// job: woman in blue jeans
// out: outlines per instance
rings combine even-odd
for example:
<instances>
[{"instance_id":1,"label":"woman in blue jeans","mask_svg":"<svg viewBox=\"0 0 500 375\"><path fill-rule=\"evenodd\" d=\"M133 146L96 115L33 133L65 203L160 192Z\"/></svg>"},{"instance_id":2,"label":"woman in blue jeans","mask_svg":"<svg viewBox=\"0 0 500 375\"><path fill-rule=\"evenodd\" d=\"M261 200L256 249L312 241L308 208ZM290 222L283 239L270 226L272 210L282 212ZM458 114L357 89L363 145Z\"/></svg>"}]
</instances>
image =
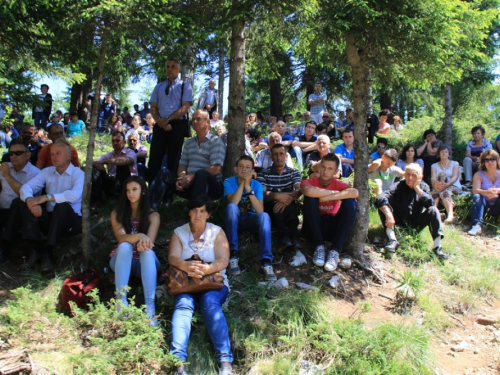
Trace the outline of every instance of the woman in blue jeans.
<instances>
[{"instance_id":1,"label":"woman in blue jeans","mask_svg":"<svg viewBox=\"0 0 500 375\"><path fill-rule=\"evenodd\" d=\"M231 375L233 358L226 319L222 310L222 306L228 295L229 287L225 271L229 261L229 245L224 231L218 226L207 222L212 210L212 201L206 196L202 195L192 198L188 203L190 222L180 227L176 228L170 242L168 261L171 265L186 272L190 277L199 278L219 271L224 278L224 287L220 290L213 290L205 292L180 294L175 297L175 303L172 321L172 335L171 352L185 363L188 355L187 349L191 328L191 322L195 307L199 306L208 332L216 352L217 361L220 367L219 375ZM182 365L177 368L176 374L183 375L187 374L186 366ZM191 258L196 253L204 262L184 260Z\"/></svg>"},{"instance_id":2,"label":"woman in blue jeans","mask_svg":"<svg viewBox=\"0 0 500 375\"><path fill-rule=\"evenodd\" d=\"M152 326L156 326L157 322L155 318L155 298L157 271L160 266L159 261L152 249L157 235L160 222L159 213L150 210L146 184L142 178L137 176L131 176L126 179L118 202L118 206L111 214L111 223L113 231L119 245L111 253L110 267L115 273L115 281L117 297L124 306L128 306L127 293L128 282L131 274L142 279L146 309L145 310Z\"/></svg>"},{"instance_id":3,"label":"woman in blue jeans","mask_svg":"<svg viewBox=\"0 0 500 375\"><path fill-rule=\"evenodd\" d=\"M479 171L474 174L473 181L473 201L471 213L472 219L472 227L467 233L472 236L481 234L483 218L485 211L491 215L500 215L500 172L499 174L500 165L499 154L495 151L490 149L483 152L480 156L480 162Z\"/></svg>"}]
</instances>

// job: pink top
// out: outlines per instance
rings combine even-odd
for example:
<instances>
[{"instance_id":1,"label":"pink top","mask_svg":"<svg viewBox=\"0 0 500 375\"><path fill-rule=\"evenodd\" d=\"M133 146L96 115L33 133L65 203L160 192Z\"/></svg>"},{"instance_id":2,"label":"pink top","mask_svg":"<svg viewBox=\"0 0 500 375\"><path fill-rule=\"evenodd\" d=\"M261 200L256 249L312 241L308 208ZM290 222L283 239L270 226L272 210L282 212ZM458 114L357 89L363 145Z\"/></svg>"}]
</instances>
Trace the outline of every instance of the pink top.
<instances>
[{"instance_id":1,"label":"pink top","mask_svg":"<svg viewBox=\"0 0 500 375\"><path fill-rule=\"evenodd\" d=\"M131 233L129 234L137 234L140 223L140 221L131 219ZM140 259L140 254L138 250L137 249L137 242L133 244L133 259ZM112 258L115 254L117 250L117 248L114 248L110 254L110 258Z\"/></svg>"},{"instance_id":2,"label":"pink top","mask_svg":"<svg viewBox=\"0 0 500 375\"><path fill-rule=\"evenodd\" d=\"M491 188L500 188L500 173L498 173L497 178L497 179L494 184L493 184L483 171L479 171L479 174L480 172L482 178L481 189L486 190L490 189ZM498 198L498 197L494 198L490 198L486 197L485 198L490 205L494 203L495 203Z\"/></svg>"},{"instance_id":3,"label":"pink top","mask_svg":"<svg viewBox=\"0 0 500 375\"><path fill-rule=\"evenodd\" d=\"M390 129L390 127L389 123L385 122L386 123L380 124L379 129L377 133L378 134L387 135Z\"/></svg>"}]
</instances>

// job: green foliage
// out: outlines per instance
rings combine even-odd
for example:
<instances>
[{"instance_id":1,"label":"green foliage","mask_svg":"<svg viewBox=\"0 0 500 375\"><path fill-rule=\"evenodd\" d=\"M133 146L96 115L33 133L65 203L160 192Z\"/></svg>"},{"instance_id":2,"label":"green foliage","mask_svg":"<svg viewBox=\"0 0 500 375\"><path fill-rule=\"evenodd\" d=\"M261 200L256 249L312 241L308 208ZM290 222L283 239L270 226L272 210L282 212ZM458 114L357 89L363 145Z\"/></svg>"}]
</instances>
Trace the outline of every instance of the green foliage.
<instances>
[{"instance_id":1,"label":"green foliage","mask_svg":"<svg viewBox=\"0 0 500 375\"><path fill-rule=\"evenodd\" d=\"M420 232L411 228L406 228L396 227L397 237L401 245L398 252L409 265L417 265L424 262L428 262L432 257L432 253L430 244L426 242L423 238L424 235L428 235L427 231L422 231Z\"/></svg>"}]
</instances>

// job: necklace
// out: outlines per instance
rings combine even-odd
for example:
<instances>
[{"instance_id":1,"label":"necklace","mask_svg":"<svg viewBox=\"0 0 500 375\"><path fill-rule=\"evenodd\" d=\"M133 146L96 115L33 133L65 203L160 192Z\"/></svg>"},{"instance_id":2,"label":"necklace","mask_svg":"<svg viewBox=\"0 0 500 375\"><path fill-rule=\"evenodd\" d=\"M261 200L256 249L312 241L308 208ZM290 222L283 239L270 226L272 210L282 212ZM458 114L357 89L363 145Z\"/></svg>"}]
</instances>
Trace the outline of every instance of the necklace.
<instances>
[{"instance_id":1,"label":"necklace","mask_svg":"<svg viewBox=\"0 0 500 375\"><path fill-rule=\"evenodd\" d=\"M449 167L451 162L452 161L448 160L445 167L445 164L444 166L441 160L439 163L439 164L442 170L447 170Z\"/></svg>"}]
</instances>

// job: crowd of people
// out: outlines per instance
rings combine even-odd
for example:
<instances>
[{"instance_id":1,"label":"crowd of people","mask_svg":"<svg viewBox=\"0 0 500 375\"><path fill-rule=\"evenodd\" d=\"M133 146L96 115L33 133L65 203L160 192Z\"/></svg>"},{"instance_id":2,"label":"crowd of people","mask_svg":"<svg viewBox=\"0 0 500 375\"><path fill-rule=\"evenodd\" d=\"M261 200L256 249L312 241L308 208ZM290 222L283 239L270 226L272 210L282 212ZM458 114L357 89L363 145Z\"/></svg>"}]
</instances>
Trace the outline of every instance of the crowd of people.
<instances>
[{"instance_id":1,"label":"crowd of people","mask_svg":"<svg viewBox=\"0 0 500 375\"><path fill-rule=\"evenodd\" d=\"M238 277L242 272L239 261L240 236L243 231L258 234L260 268L265 281L276 281L273 265L276 250L285 251L292 267L307 263L298 231L301 212L303 216L302 233L314 247L312 263L328 272L335 272L343 255L344 245L356 220L358 191L344 180L355 172L353 110L348 108L337 117L326 112L326 96L318 82L309 98L310 110L296 116L302 119L294 122L291 114L278 118L251 112L245 119L245 151L235 162L233 176L223 180L222 171L226 157L227 139L226 128L216 109L218 97L214 80L202 92L190 120L188 115L193 102L193 91L190 83L180 80L180 62L172 58L166 62L166 80L156 85L149 102L133 115L126 108L120 113L110 94L102 97L99 119L100 128L111 133L111 151L95 159L92 165L92 208L98 210L104 199L117 198L116 208L111 212L111 226L118 245L110 254L110 266L114 273L119 309L128 305L127 288L131 274L142 279L146 313L152 326L156 325L155 292L158 270L163 266L153 250L161 220L158 210L161 205L169 206L175 194L188 202L189 222L175 229L170 241L168 262L195 279L220 271L224 279L224 288L200 293L184 293L176 296L172 321L172 352L185 362L193 312L199 305L220 366L220 374L229 375L233 358L227 325L222 309L230 288L227 276ZM0 243L0 261L4 262L14 255L13 248L20 239L31 242L32 251L22 267L48 272L54 269L53 252L60 238L81 233L81 207L84 179L77 151L69 141L86 131L85 123L76 114L51 113L52 98L43 84L39 104L33 108L33 123L23 123L18 111L13 112L14 127L2 135L2 147L9 148L2 158L0 173L0 227L3 231ZM406 144L399 153L388 145L387 133L402 129L401 119L396 116L391 126L388 122L389 110L379 112L376 148L370 156L368 168L369 177L374 183L375 204L387 236L385 252L390 255L399 247L394 226L429 229L433 240L432 250L441 261L449 257L442 249L443 224L454 222L454 196L472 189L472 227L467 233L473 236L481 233L485 214L500 215L500 159L480 124L472 129L473 140L468 143L462 167L452 159L452 148L438 140L434 129L425 130L422 145ZM208 222L214 208L213 200L226 200L223 228ZM186 366L178 366L177 374L187 374ZM441 204L446 212L443 222L439 209ZM141 141L151 142L150 150L141 145ZM189 260L196 253L203 261ZM271 227L276 229L275 242L272 239ZM332 149L331 140L342 140ZM44 138L37 127L48 135Z\"/></svg>"}]
</instances>

